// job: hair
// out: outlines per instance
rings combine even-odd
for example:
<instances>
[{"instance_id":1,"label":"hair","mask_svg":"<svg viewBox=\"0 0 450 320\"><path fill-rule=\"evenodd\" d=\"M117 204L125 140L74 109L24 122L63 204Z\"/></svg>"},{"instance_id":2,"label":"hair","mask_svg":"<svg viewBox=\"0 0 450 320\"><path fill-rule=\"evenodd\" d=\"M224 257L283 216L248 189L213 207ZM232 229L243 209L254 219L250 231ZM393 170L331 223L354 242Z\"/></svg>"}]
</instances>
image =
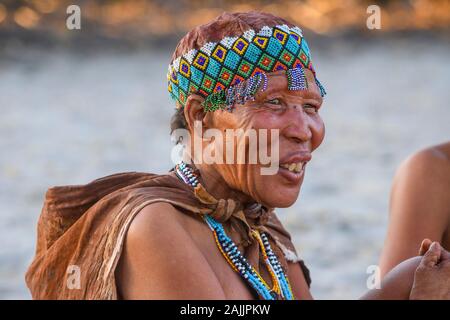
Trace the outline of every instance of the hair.
<instances>
[{"instance_id":1,"label":"hair","mask_svg":"<svg viewBox=\"0 0 450 320\"><path fill-rule=\"evenodd\" d=\"M184 114L184 110L183 108L180 108L176 109L174 114L172 115L170 125L170 134L172 134L175 130L180 129L187 129L187 123ZM175 142L178 143L178 142L179 141Z\"/></svg>"},{"instance_id":2,"label":"hair","mask_svg":"<svg viewBox=\"0 0 450 320\"><path fill-rule=\"evenodd\" d=\"M179 42L172 56L171 62L185 53L193 49L200 49L206 42L218 42L223 38L227 36L237 36L243 34L246 30L253 29L258 30L265 26L272 27L276 25L285 24L291 27L295 25L282 18L270 14L257 11L249 11L251 12L233 13L224 12L209 23L202 25L196 27L187 33ZM171 119L170 130L171 135L175 129L187 129L187 123L184 114L184 108L177 104L177 108Z\"/></svg>"}]
</instances>

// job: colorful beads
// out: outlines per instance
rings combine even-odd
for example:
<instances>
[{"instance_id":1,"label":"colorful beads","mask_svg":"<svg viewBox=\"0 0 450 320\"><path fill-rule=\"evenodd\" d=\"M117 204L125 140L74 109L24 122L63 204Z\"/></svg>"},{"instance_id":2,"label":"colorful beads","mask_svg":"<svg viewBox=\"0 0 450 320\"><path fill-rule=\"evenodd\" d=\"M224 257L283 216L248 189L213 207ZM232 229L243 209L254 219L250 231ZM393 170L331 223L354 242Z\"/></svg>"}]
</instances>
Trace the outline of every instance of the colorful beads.
<instances>
[{"instance_id":1,"label":"colorful beads","mask_svg":"<svg viewBox=\"0 0 450 320\"><path fill-rule=\"evenodd\" d=\"M326 94L326 93L325 89L317 78L316 77L315 81L317 85L319 88L320 93L323 98Z\"/></svg>"},{"instance_id":2,"label":"colorful beads","mask_svg":"<svg viewBox=\"0 0 450 320\"><path fill-rule=\"evenodd\" d=\"M267 75L263 72L259 72L245 81L242 81L226 89L222 89L207 96L203 103L204 112L213 111L226 108L230 113L232 111L235 104L244 104L246 101L255 99L255 95L259 90L263 91L267 89L267 82L268 84Z\"/></svg>"},{"instance_id":3,"label":"colorful beads","mask_svg":"<svg viewBox=\"0 0 450 320\"><path fill-rule=\"evenodd\" d=\"M209 216L205 215L204 219L213 232L217 240L217 244L224 257L234 270L240 274L258 293L263 299L273 300L273 297L268 286L262 278L243 256L234 243L226 234L221 224Z\"/></svg>"},{"instance_id":4,"label":"colorful beads","mask_svg":"<svg viewBox=\"0 0 450 320\"><path fill-rule=\"evenodd\" d=\"M282 287L282 292L286 299L290 300L294 298L293 294L292 289L289 282L287 277L284 272L281 265L276 256L271 248L266 234L262 233L261 232L261 237L263 241L264 247L265 247L267 251L267 255L269 260L274 267L277 276L280 280Z\"/></svg>"},{"instance_id":5,"label":"colorful beads","mask_svg":"<svg viewBox=\"0 0 450 320\"><path fill-rule=\"evenodd\" d=\"M280 299L293 300L294 296L288 280L277 257L274 253L270 245L267 235L264 233L260 233L256 230L252 230L252 235L258 242L267 268L272 280L273 288L270 287L253 266L251 266L232 240L226 233L221 223L217 221L209 215L203 215L203 218L214 234L215 241L221 253L234 271L239 273L243 279L249 283L259 296L266 300L273 300ZM197 174L187 165L183 162L175 166L175 172L178 177L187 184L195 188L200 186Z\"/></svg>"},{"instance_id":6,"label":"colorful beads","mask_svg":"<svg viewBox=\"0 0 450 320\"><path fill-rule=\"evenodd\" d=\"M288 83L288 89L291 90L306 90L308 86L307 87L307 82L305 74L303 68L299 67L298 68L290 69L286 70L286 74Z\"/></svg>"},{"instance_id":7,"label":"colorful beads","mask_svg":"<svg viewBox=\"0 0 450 320\"><path fill-rule=\"evenodd\" d=\"M282 70L296 69L300 67L311 70L315 77L315 72L311 62L309 47L303 36L300 28L283 25L278 25L273 27L263 26L258 32L251 29L246 31L240 36L223 38L220 42L208 42L199 49L192 49L176 59L168 66L168 89L173 99L178 103L178 107L183 107L189 94L196 93L206 98L217 93L216 97L208 99L204 104L206 111L213 111L226 108L231 111L231 102L234 98L229 94L224 96L218 92L248 80L258 73L264 73ZM292 88L301 88L306 87L306 83L295 83L297 78L293 77L293 82ZM239 92L239 88L232 92L242 94L238 97L246 96L246 93ZM322 96L326 93L322 86L318 84ZM239 101L237 97L233 100Z\"/></svg>"},{"instance_id":8,"label":"colorful beads","mask_svg":"<svg viewBox=\"0 0 450 320\"><path fill-rule=\"evenodd\" d=\"M175 166L175 174L183 181L194 188L198 186L199 185L198 176L192 169L183 162L181 162Z\"/></svg>"}]
</instances>

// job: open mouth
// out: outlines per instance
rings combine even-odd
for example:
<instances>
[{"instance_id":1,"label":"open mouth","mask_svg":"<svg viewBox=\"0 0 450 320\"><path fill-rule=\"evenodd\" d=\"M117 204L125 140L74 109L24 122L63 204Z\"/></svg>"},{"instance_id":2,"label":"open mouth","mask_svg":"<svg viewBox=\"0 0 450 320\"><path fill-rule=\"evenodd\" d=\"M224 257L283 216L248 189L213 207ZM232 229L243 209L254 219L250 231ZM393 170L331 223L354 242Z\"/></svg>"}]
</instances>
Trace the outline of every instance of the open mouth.
<instances>
[{"instance_id":1,"label":"open mouth","mask_svg":"<svg viewBox=\"0 0 450 320\"><path fill-rule=\"evenodd\" d=\"M304 162L288 163L284 164L280 164L280 167L278 172L279 174L290 182L296 184L300 183L301 179L302 179L307 162L306 161Z\"/></svg>"},{"instance_id":2,"label":"open mouth","mask_svg":"<svg viewBox=\"0 0 450 320\"><path fill-rule=\"evenodd\" d=\"M299 173L303 172L304 168L305 167L307 162L295 162L297 163L292 163L280 164L280 167L286 169L291 172Z\"/></svg>"}]
</instances>

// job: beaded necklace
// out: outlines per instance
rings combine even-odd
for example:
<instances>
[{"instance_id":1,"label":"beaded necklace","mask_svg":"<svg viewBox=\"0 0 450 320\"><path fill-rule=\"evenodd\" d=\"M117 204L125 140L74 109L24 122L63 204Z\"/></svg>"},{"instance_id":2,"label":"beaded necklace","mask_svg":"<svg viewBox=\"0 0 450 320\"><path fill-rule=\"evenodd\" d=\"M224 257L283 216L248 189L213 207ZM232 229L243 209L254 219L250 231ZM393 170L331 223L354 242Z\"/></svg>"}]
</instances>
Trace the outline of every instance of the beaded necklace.
<instances>
[{"instance_id":1,"label":"beaded necklace","mask_svg":"<svg viewBox=\"0 0 450 320\"><path fill-rule=\"evenodd\" d=\"M271 247L267 235L263 232L256 230L251 231L252 235L258 242L268 271L272 279L273 287L271 288L253 266L251 266L232 240L226 233L221 223L217 221L209 215L202 215L203 218L213 233L217 246L224 257L234 271L239 273L244 280L249 283L254 290L265 300L277 300L281 299L288 300L293 300L294 296L288 279L283 270L281 265ZM176 165L175 170L176 175L183 181L194 188L198 188L200 185L197 174L187 165L183 162Z\"/></svg>"}]
</instances>

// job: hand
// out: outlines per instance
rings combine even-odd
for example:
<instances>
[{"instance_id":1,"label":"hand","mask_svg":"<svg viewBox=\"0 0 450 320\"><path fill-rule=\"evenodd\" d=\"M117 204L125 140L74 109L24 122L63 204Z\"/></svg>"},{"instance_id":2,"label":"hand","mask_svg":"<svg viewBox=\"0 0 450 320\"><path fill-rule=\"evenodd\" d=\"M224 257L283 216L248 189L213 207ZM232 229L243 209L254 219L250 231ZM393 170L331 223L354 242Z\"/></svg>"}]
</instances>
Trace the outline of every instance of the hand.
<instances>
[{"instance_id":1,"label":"hand","mask_svg":"<svg viewBox=\"0 0 450 320\"><path fill-rule=\"evenodd\" d=\"M430 246L431 246L432 242L431 240L426 238L422 241L421 246L419 250L419 255L422 256L428 251Z\"/></svg>"},{"instance_id":2,"label":"hand","mask_svg":"<svg viewBox=\"0 0 450 320\"><path fill-rule=\"evenodd\" d=\"M420 254L428 247L428 250L425 252L421 261L415 272L414 281L410 296L411 300L423 299L432 300L450 300L450 253L443 249L438 242L434 242L430 245L427 238L422 243Z\"/></svg>"}]
</instances>

